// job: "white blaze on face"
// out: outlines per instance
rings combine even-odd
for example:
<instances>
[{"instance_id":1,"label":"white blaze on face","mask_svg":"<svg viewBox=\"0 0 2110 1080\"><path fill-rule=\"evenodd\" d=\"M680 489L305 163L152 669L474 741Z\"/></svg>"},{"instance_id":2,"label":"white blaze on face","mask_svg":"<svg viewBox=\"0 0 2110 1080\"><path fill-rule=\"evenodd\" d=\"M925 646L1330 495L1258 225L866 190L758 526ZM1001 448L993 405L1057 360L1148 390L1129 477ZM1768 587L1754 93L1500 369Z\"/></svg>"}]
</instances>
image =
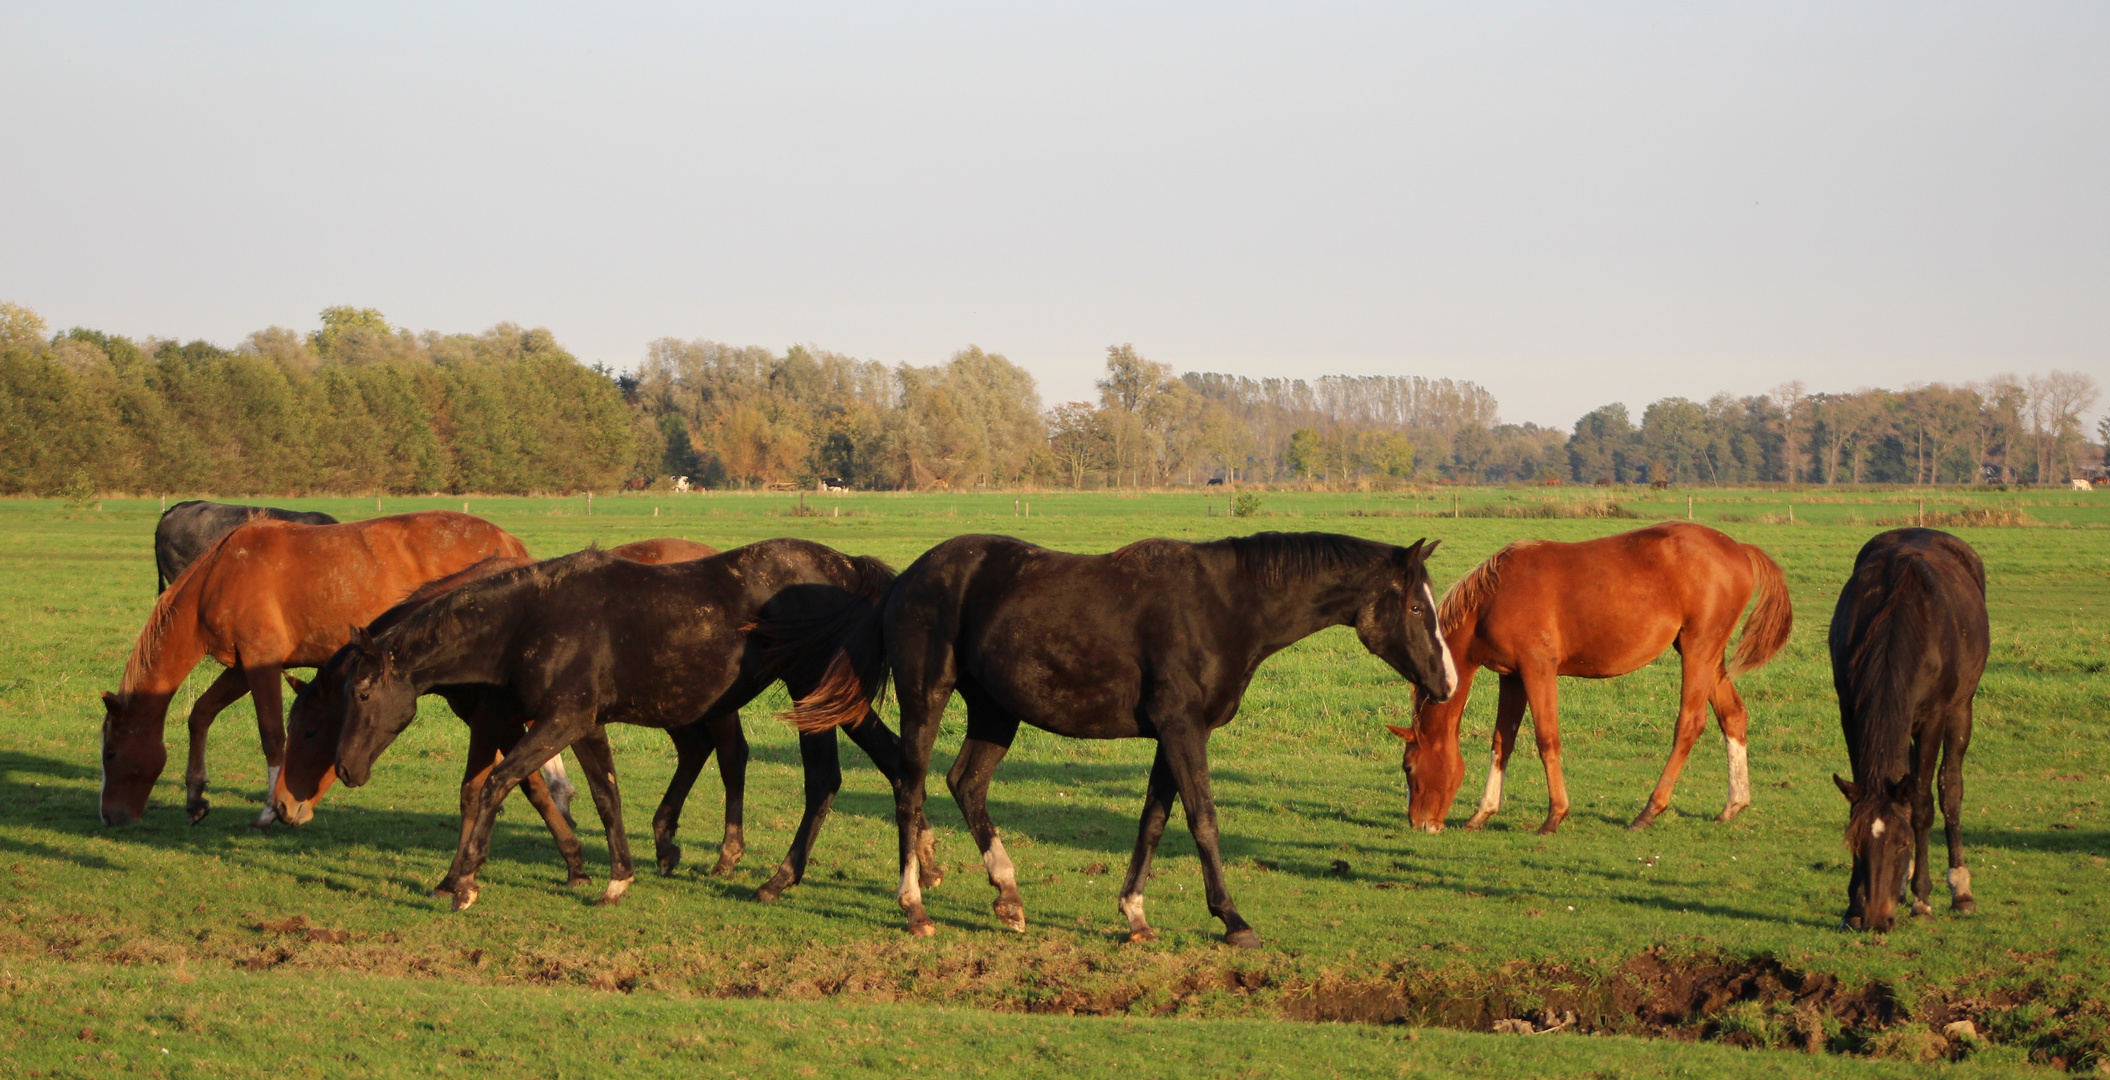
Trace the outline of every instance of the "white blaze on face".
<instances>
[{"instance_id":1,"label":"white blaze on face","mask_svg":"<svg viewBox=\"0 0 2110 1080\"><path fill-rule=\"evenodd\" d=\"M1016 888L1015 869L1000 838L992 837L989 849L984 853L983 860L992 884L1000 888Z\"/></svg>"},{"instance_id":2,"label":"white blaze on face","mask_svg":"<svg viewBox=\"0 0 2110 1080\"><path fill-rule=\"evenodd\" d=\"M1447 699L1455 691L1457 684L1457 674L1453 657L1439 619L1437 621L1436 637L1442 657L1444 677L1443 685L1444 691L1443 697ZM1425 582L1423 586L1425 601L1433 617L1438 611L1438 604L1429 585Z\"/></svg>"}]
</instances>

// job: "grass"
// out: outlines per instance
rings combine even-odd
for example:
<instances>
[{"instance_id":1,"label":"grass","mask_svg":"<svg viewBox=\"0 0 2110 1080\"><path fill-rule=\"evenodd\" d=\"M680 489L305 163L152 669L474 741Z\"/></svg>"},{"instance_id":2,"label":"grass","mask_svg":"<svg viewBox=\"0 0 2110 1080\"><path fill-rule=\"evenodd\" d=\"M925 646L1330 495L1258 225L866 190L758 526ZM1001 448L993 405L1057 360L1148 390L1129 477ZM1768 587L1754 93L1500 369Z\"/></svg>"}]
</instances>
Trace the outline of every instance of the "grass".
<instances>
[{"instance_id":1,"label":"grass","mask_svg":"<svg viewBox=\"0 0 2110 1080\"><path fill-rule=\"evenodd\" d=\"M1398 542L1443 537L1433 569L1445 581L1519 536L1580 540L1637 524L1558 509L1609 500L1647 520L1693 514L1767 550L1786 568L1800 618L1786 653L1740 683L1752 710L1753 807L1732 825L1711 824L1725 785L1718 738L1707 736L1654 830L1625 832L1667 753L1677 670L1663 662L1616 682L1563 681L1563 731L1574 814L1557 837L1537 838L1544 783L1527 758L1510 772L1510 804L1484 833L1407 830L1396 747L1380 723L1406 721L1407 691L1343 629L1317 635L1264 665L1239 715L1211 744L1231 889L1270 948L1240 955L1218 946L1185 829L1169 829L1149 897L1161 943L1124 945L1113 895L1132 840L1150 747L1021 734L992 791L991 809L1020 868L1029 932L997 930L973 846L939 784L932 802L949 881L926 897L939 937L907 939L893 897L891 801L879 776L856 754L807 880L774 906L748 899L780 855L799 814L797 753L772 694L750 711L749 857L730 880L705 876L718 825L716 775L706 773L686 814L687 863L674 880L645 879L613 909L566 889L548 837L523 809L501 819L481 903L460 916L424 895L453 852L462 729L435 700L383 760L368 788L332 791L309 827L253 832L263 775L246 703L226 713L210 752L217 812L195 829L182 824L179 767L164 778L142 826L108 831L96 822L98 690L112 688L153 596L152 499L70 510L55 502L0 501L0 956L15 1047L72 1070L119 1046L56 1045L29 1032L75 1029L77 989L109 985L110 1014L136 1026L192 1000L229 1033L197 1044L231 1076L259 1067L267 1050L231 1021L254 995L312 1018L328 1000L392 1001L401 1014L451 1008L451 1032L357 1068L422 1070L447 1044L493 1055L546 1046L546 1069L605 1061L589 1039L572 1059L555 1017L572 1017L652 1071L689 1061L656 1033L687 1022L740 1069L745 1046L837 1072L890 1067L827 1027L838 1019L902 1032L952 1069L1028 1053L1026 1075L1131 1059L1128 1037L1243 1054L1252 1074L1473 1072L1559 1044L1526 1074L1735 1075L1750 1052L1609 1037L1509 1036L1290 1023L1284 1017L1390 1020L1484 1029L1497 1019L1573 1009L1588 1027L1755 1045L1801 1045L1811 1031L1833 1050L1910 1055L1947 1018L1970 1017L1988 1037L1970 1068L2092 1067L2110 1041L2102 896L2110 880L2110 752L2101 693L2110 659L2110 497L2068 492L1465 489L1414 493L1267 492L1260 516L1233 520L1224 495L984 494L807 496L718 495L580 498L468 500L542 555L666 534L727 546L790 532L904 565L928 545L959 532L1004 532L1074 551L1106 551L1146 535L1204 538L1263 528L1327 529ZM1921 512L2025 511L2038 527L1955 527L1987 560L1995 640L1969 763L1966 840L1982 914L1916 921L1885 937L1837 931L1845 884L1842 805L1827 776L1845 769L1822 640L1832 601L1873 521ZM649 852L649 816L673 763L660 733L614 728L632 844ZM1728 1001L1684 1003L1643 1025L1632 997L1655 969L1716 972ZM317 1062L364 1052L326 1024L299 1024ZM1808 1002L1828 977L1861 1013L1824 1020ZM1482 684L1465 719L1469 747L1486 738L1494 694ZM374 501L313 499L284 504L368 517ZM462 507L462 499L388 499L382 511ZM941 772L960 736L956 714L938 744ZM1042 1037L1073 1057L1031 1058Z\"/></svg>"}]
</instances>

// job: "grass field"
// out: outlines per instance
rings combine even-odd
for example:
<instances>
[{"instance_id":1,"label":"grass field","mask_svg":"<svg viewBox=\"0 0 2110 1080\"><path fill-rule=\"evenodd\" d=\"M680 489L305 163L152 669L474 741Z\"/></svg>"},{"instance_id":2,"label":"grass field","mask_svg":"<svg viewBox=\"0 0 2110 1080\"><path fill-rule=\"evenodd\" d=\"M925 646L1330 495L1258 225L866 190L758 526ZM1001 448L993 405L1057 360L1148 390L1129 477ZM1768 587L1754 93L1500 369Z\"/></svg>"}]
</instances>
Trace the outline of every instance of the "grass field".
<instances>
[{"instance_id":1,"label":"grass field","mask_svg":"<svg viewBox=\"0 0 2110 1080\"><path fill-rule=\"evenodd\" d=\"M1417 493L1267 493L1260 517L1231 518L1225 497L1194 494L806 495L700 495L546 499L468 499L540 556L666 534L728 546L796 534L901 565L958 532L1005 532L1071 551L1106 551L1144 536L1207 538L1262 529L1324 529L1397 542L1440 536L1439 585L1517 537L1578 540L1688 513L1769 550L1788 572L1799 623L1783 656L1740 682L1752 711L1753 807L1730 826L1712 824L1725 790L1719 736L1705 737L1670 812L1648 833L1625 832L1667 753L1677 674L1663 662L1616 682L1563 681L1564 756L1575 812L1557 837L1538 838L1544 782L1522 746L1506 809L1485 832L1408 830L1396 745L1381 723L1406 723L1408 691L1344 629L1319 634L1262 667L1238 719L1211 743L1231 890L1269 947L1248 955L1219 946L1184 827L1169 829L1149 894L1160 943L1125 945L1113 896L1133 838L1150 746L1021 735L992 789L991 809L1020 868L1029 932L1000 930L974 849L939 784L931 804L949 880L926 897L940 935L908 939L893 898L891 800L879 775L846 746L849 775L806 881L772 906L748 898L780 856L798 816L798 760L775 693L752 708L747 860L730 880L706 875L718 828L716 771L705 774L685 816L689 860L674 879L646 878L615 908L568 889L545 831L522 807L501 819L479 906L458 916L425 895L453 852L463 727L433 698L361 790L333 789L308 827L251 830L264 776L246 701L224 715L211 749L215 813L197 828L182 823L179 765L164 777L143 825L108 831L95 820L100 689L112 689L153 597L152 499L71 510L50 502L0 501L0 971L0 1068L111 1075L381 1074L497 1064L508 1071L781 1075L940 1071L1044 1075L1118 1063L1139 1075L1745 1075L1782 1068L1903 1075L1898 1059L1945 1055L1960 1074L2094 1068L2110 1048L2105 890L2110 883L2110 738L2102 724L2110 638L2110 495L2060 492L1463 489ZM1967 770L1967 845L1982 913L1913 921L1886 937L1838 931L1846 874L1842 803L1827 777L1846 768L1822 641L1831 606L1856 550L1875 530L1922 516L2033 524L1954 527L1987 561L1995 639ZM673 762L662 734L619 727L615 738L632 843L649 852L649 819ZM1568 1015L1597 1036L1484 1034L1497 1020ZM1494 694L1484 681L1465 719L1470 768L1479 770ZM373 499L280 501L353 519L377 512ZM464 507L459 499L382 499L381 512ZM1945 1046L1932 1032L1961 1017L1983 1036ZM1791 1063L1741 1046L1831 1050ZM933 766L945 769L960 732L953 716Z\"/></svg>"}]
</instances>

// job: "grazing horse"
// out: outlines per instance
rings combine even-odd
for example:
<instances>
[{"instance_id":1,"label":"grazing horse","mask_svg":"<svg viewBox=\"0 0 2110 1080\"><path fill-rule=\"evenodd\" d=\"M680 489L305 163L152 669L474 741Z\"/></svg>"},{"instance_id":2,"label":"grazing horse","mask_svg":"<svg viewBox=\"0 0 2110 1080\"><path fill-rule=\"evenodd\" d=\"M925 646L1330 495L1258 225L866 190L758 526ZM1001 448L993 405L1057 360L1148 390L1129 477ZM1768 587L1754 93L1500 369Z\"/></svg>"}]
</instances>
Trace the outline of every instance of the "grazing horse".
<instances>
[{"instance_id":1,"label":"grazing horse","mask_svg":"<svg viewBox=\"0 0 2110 1080\"><path fill-rule=\"evenodd\" d=\"M297 694L289 713L287 754L271 799L279 819L294 826L308 823L322 794L336 778L334 761L344 718L344 674L356 650L347 644L319 668L312 683L290 679ZM725 833L715 874L728 875L744 853L743 797L748 748L736 711L715 721L669 729L680 762L655 820L656 853L662 875L672 875L682 854L674 838L687 794L713 750L719 751L726 796ZM460 796L465 815L500 754L510 752L526 728L517 705L502 689L479 685L434 687L471 731ZM568 885L586 882L580 848L564 800L551 798L562 773L544 782L561 757L552 756L540 776L530 773L520 785L551 831L568 869ZM383 633L433 598L470 582L535 563L533 559L496 556L422 587L366 627L369 634ZM611 556L645 564L680 562L717 554L715 548L676 537L633 542L608 549ZM605 785L613 773L612 752L598 727L571 748L581 756L598 806L614 795ZM453 892L451 879L434 888L435 895Z\"/></svg>"},{"instance_id":2,"label":"grazing horse","mask_svg":"<svg viewBox=\"0 0 2110 1080\"><path fill-rule=\"evenodd\" d=\"M1026 922L1013 867L986 809L987 786L1022 722L1071 738L1152 738L1158 741L1134 853L1118 904L1137 942L1156 936L1144 917L1143 887L1176 794L1183 806L1201 861L1210 913L1221 918L1229 944L1256 948L1260 939L1235 908L1224 884L1205 748L1211 731L1231 721L1258 665L1268 656L1326 627L1352 625L1364 646L1433 698L1448 697L1454 684L1454 666L1439 634L1425 563L1437 544L1422 541L1405 548L1341 535L1267 533L1203 543L1151 539L1099 556L1060 553L1005 536L960 536L931 548L894 582L875 616L850 632L821 686L790 714L803 732L857 720L891 669L900 701L904 762L895 795L902 875L899 896L911 934L934 934L917 881L929 852L917 849L913 827L922 821L925 779L942 711L956 688L969 710L965 743L946 780L983 854L1002 923L1021 932Z\"/></svg>"},{"instance_id":3,"label":"grazing horse","mask_svg":"<svg viewBox=\"0 0 2110 1080\"><path fill-rule=\"evenodd\" d=\"M503 797L543 761L607 722L708 731L781 677L795 697L811 691L840 635L829 629L861 619L893 576L880 560L848 556L810 541L778 538L710 557L662 566L641 565L591 550L478 580L431 600L379 635L358 631L346 670L344 721L336 752L336 773L350 786L365 783L376 755L414 718L416 697L438 686L477 684L502 690L531 728L488 776L465 814L461 844L451 869L455 910L467 909L479 896L475 874L487 856L490 830ZM799 877L841 780L832 731L801 737L808 803L786 862L759 895L768 900ZM899 741L870 711L849 733L890 779L898 772ZM617 869L603 901L616 899L632 884L612 772L604 813ZM809 633L813 649L777 641L760 630L765 624ZM686 790L696 771L685 764L672 786Z\"/></svg>"},{"instance_id":4,"label":"grazing horse","mask_svg":"<svg viewBox=\"0 0 2110 1080\"><path fill-rule=\"evenodd\" d=\"M155 530L155 553L157 568L157 593L163 591L194 561L228 533L255 517L313 525L338 525L335 517L319 512L300 512L268 507L222 504L199 500L181 501L163 512Z\"/></svg>"},{"instance_id":5,"label":"grazing horse","mask_svg":"<svg viewBox=\"0 0 2110 1080\"><path fill-rule=\"evenodd\" d=\"M1673 786L1704 724L1710 703L1725 737L1729 770L1729 799L1717 821L1729 821L1750 802L1745 708L1730 679L1767 662L1786 643L1793 613L1779 566L1759 550L1702 525L1667 523L1576 544L1526 540L1506 546L1455 583L1442 599L1440 622L1460 671L1459 692L1448 701L1418 700L1414 728L1387 727L1406 742L1403 755L1412 825L1437 833L1465 775L1458 728L1476 671L1485 666L1501 675L1490 771L1481 802L1465 828L1478 830L1501 805L1504 773L1527 702L1549 787L1550 809L1539 833L1552 834L1570 811L1560 757L1556 677L1612 678L1635 671L1673 646L1681 653L1682 691L1673 748L1664 773L1631 828L1646 828L1670 803ZM1733 658L1724 665L1725 649L1753 592L1758 596Z\"/></svg>"},{"instance_id":6,"label":"grazing horse","mask_svg":"<svg viewBox=\"0 0 2110 1080\"><path fill-rule=\"evenodd\" d=\"M1933 785L1938 772L1948 851L1948 883L1955 912L1976 911L1960 839L1963 792L1962 763L1971 736L1973 696L1989 655L1984 566L1964 540L1933 529L1905 528L1878 534L1861 551L1836 607L1828 638L1834 681L1854 780L1832 777L1851 806L1845 840L1853 855L1845 928L1888 931L1910 871L1914 916L1931 915L1928 843L1934 816Z\"/></svg>"},{"instance_id":7,"label":"grazing horse","mask_svg":"<svg viewBox=\"0 0 2110 1080\"><path fill-rule=\"evenodd\" d=\"M138 820L167 759L164 731L169 704L191 670L208 654L227 666L191 710L186 811L193 825L207 816L205 738L216 715L246 694L254 694L270 789L275 786L284 746L279 678L286 666L318 666L347 640L349 628L369 622L417 586L495 554L525 556L521 542L489 522L464 514L430 511L335 525L308 525L271 520L255 520L231 532L181 574L159 597L130 657L117 693L104 693L100 819L113 826ZM256 825L267 825L276 817L268 802Z\"/></svg>"}]
</instances>

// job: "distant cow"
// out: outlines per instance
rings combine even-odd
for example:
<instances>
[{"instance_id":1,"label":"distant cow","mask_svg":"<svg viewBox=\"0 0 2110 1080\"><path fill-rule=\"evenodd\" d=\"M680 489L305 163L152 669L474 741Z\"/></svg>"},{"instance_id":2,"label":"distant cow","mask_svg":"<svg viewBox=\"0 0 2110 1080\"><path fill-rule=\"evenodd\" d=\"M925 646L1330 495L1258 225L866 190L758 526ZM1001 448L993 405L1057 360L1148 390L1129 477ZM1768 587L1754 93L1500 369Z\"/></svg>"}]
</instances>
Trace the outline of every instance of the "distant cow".
<instances>
[{"instance_id":1,"label":"distant cow","mask_svg":"<svg viewBox=\"0 0 2110 1080\"><path fill-rule=\"evenodd\" d=\"M322 525L338 524L337 519L325 513L292 511L267 507L221 504L200 500L189 500L173 505L161 515L155 534L155 554L158 576L157 593L164 590L196 559L226 535L254 516L305 524Z\"/></svg>"},{"instance_id":2,"label":"distant cow","mask_svg":"<svg viewBox=\"0 0 2110 1080\"><path fill-rule=\"evenodd\" d=\"M675 492L687 492L691 490L690 482L687 476L671 476L672 488Z\"/></svg>"},{"instance_id":3,"label":"distant cow","mask_svg":"<svg viewBox=\"0 0 2110 1080\"><path fill-rule=\"evenodd\" d=\"M2071 486L2074 491L2093 491L2093 486L2089 480L2076 478L2071 481Z\"/></svg>"},{"instance_id":4,"label":"distant cow","mask_svg":"<svg viewBox=\"0 0 2110 1080\"><path fill-rule=\"evenodd\" d=\"M1219 477L1207 479L1206 486L1223 486L1225 482L1224 478Z\"/></svg>"},{"instance_id":5,"label":"distant cow","mask_svg":"<svg viewBox=\"0 0 2110 1080\"><path fill-rule=\"evenodd\" d=\"M838 477L821 477L818 482L818 490L824 493L833 492L848 492L850 489L847 481Z\"/></svg>"}]
</instances>

